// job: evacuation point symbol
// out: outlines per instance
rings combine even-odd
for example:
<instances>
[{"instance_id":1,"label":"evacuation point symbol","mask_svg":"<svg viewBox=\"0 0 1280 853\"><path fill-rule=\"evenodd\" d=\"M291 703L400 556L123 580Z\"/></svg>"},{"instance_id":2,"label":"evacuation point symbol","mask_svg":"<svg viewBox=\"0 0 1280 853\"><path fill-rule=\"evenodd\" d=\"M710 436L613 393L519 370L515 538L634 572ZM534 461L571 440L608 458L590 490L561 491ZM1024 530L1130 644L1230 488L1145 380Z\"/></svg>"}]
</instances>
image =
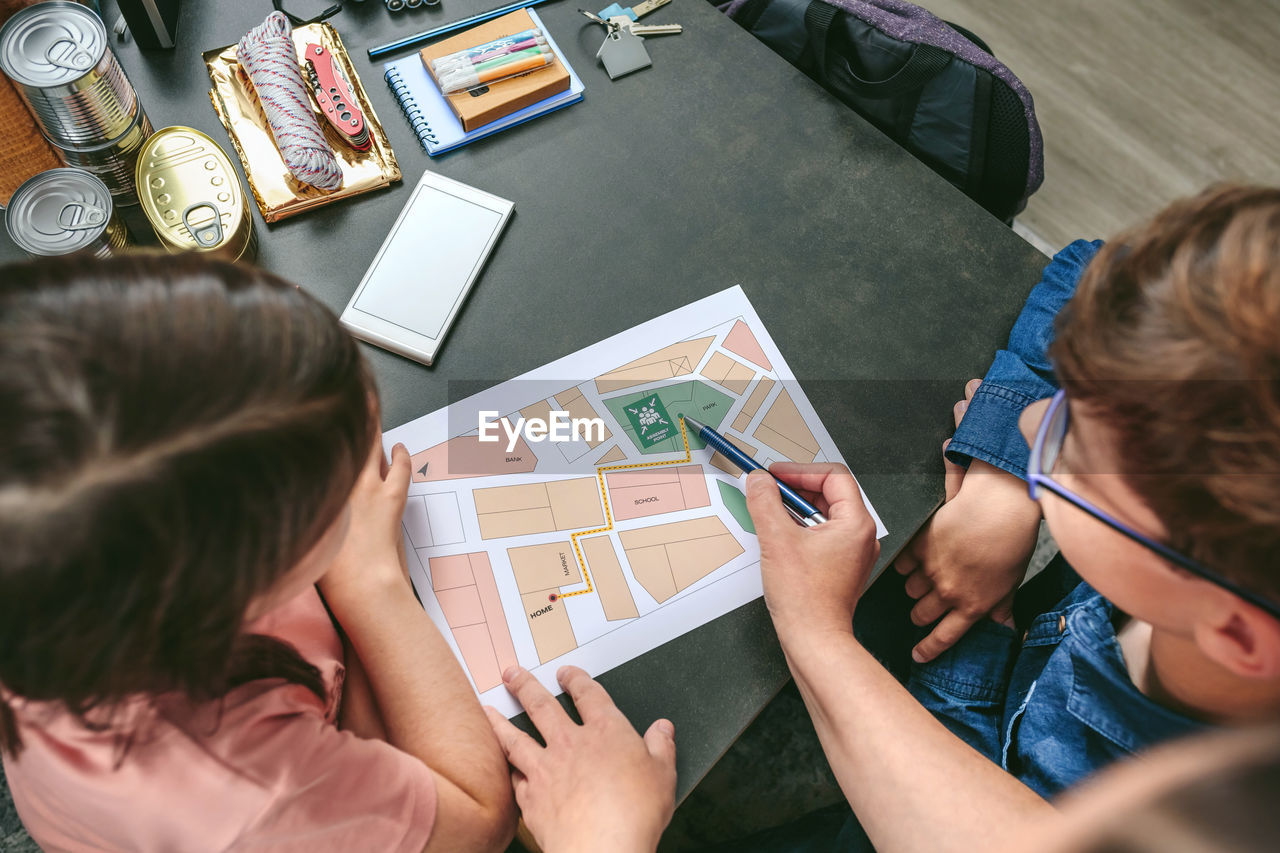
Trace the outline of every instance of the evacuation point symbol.
<instances>
[{"instance_id":1,"label":"evacuation point symbol","mask_svg":"<svg viewBox=\"0 0 1280 853\"><path fill-rule=\"evenodd\" d=\"M643 449L661 443L676 434L671 419L662 401L656 394L651 394L624 407L627 416Z\"/></svg>"},{"instance_id":2,"label":"evacuation point symbol","mask_svg":"<svg viewBox=\"0 0 1280 853\"><path fill-rule=\"evenodd\" d=\"M640 427L641 435L646 435L650 426L658 425L670 425L668 421L659 414L656 395L647 404L643 404L637 409L629 409L636 417Z\"/></svg>"}]
</instances>

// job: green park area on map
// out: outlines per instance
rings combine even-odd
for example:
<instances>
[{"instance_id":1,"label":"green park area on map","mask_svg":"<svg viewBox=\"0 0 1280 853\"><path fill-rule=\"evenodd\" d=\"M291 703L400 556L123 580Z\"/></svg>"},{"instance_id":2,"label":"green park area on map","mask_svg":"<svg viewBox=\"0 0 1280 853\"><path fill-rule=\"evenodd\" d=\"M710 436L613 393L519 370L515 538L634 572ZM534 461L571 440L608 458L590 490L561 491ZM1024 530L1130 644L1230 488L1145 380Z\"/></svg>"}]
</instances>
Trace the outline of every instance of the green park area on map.
<instances>
[{"instance_id":1,"label":"green park area on map","mask_svg":"<svg viewBox=\"0 0 1280 853\"><path fill-rule=\"evenodd\" d=\"M756 530L747 507L746 495L734 486L720 480L716 480L720 494L726 508L743 529L746 532L754 535Z\"/></svg>"},{"instance_id":2,"label":"green park area on map","mask_svg":"<svg viewBox=\"0 0 1280 853\"><path fill-rule=\"evenodd\" d=\"M644 454L682 452L684 448L680 432L679 418L687 414L714 429L719 429L735 399L698 380L692 380L641 392L632 392L605 400L605 404L637 449ZM663 425L651 421L655 414L670 423L670 432L662 432ZM705 445L690 433L689 444L692 449L700 449ZM656 396L656 405L650 405ZM648 426L643 435L640 430Z\"/></svg>"}]
</instances>

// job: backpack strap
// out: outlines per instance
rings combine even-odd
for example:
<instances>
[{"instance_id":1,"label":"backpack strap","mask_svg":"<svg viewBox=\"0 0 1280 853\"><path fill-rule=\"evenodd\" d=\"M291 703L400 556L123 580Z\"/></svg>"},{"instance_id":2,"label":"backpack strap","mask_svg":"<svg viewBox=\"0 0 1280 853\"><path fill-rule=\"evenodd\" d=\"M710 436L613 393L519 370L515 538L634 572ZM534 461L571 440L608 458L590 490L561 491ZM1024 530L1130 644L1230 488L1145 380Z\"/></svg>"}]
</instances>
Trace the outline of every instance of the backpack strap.
<instances>
[{"instance_id":1,"label":"backpack strap","mask_svg":"<svg viewBox=\"0 0 1280 853\"><path fill-rule=\"evenodd\" d=\"M849 69L852 89L861 96L878 99L894 97L920 88L944 70L953 58L950 52L930 45L916 44L909 58L897 72L880 81L865 80ZM826 64L827 46L831 28L837 14L841 11L822 0L811 0L805 12L805 24L816 65L816 72L821 82L827 83Z\"/></svg>"}]
</instances>

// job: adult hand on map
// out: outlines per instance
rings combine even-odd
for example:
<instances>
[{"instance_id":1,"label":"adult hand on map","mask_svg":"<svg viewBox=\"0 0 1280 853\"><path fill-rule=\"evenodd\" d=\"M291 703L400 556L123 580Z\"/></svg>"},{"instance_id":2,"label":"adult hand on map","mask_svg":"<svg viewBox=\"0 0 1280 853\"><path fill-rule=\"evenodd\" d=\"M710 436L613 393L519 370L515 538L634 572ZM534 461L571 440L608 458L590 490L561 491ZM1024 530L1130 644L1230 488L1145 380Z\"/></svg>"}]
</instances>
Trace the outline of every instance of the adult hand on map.
<instances>
[{"instance_id":1,"label":"adult hand on map","mask_svg":"<svg viewBox=\"0 0 1280 853\"><path fill-rule=\"evenodd\" d=\"M345 595L361 597L371 584L408 585L403 568L401 521L405 507L410 476L409 453L403 445L398 444L393 448L389 465L384 455L379 434L348 499L349 525L340 549L318 584L331 606Z\"/></svg>"},{"instance_id":2,"label":"adult hand on map","mask_svg":"<svg viewBox=\"0 0 1280 853\"><path fill-rule=\"evenodd\" d=\"M821 510L829 521L811 528L798 525L785 510L776 482L764 471L752 472L747 479L747 500L761 550L761 567L766 604L781 640L797 631L852 631L852 615L879 553L875 522L866 508L857 482L845 466L832 463L775 463L769 472L798 490Z\"/></svg>"},{"instance_id":3,"label":"adult hand on map","mask_svg":"<svg viewBox=\"0 0 1280 853\"><path fill-rule=\"evenodd\" d=\"M519 700L546 743L544 748L491 707L484 709L513 770L512 779L515 797L525 823L545 853L584 853L601 850L652 853L673 813L676 776L674 728L668 720L656 720L641 738L603 689L580 668L566 665L557 672L557 679L572 698L583 723L576 725L557 701L528 671L514 666L503 675L508 690Z\"/></svg>"},{"instance_id":4,"label":"adult hand on map","mask_svg":"<svg viewBox=\"0 0 1280 853\"><path fill-rule=\"evenodd\" d=\"M918 601L911 612L911 620L921 626L938 623L913 651L913 658L918 662L928 662L958 641L974 623L987 616L1000 623L1011 623L1013 595L1025 574L1036 541L1041 512L1037 504L1029 499L1025 483L1017 476L974 458L967 472L945 458L945 502L894 562L897 571L906 576L904 591ZM957 428L981 380L975 379L966 384L965 400L957 402L953 410Z\"/></svg>"}]
</instances>

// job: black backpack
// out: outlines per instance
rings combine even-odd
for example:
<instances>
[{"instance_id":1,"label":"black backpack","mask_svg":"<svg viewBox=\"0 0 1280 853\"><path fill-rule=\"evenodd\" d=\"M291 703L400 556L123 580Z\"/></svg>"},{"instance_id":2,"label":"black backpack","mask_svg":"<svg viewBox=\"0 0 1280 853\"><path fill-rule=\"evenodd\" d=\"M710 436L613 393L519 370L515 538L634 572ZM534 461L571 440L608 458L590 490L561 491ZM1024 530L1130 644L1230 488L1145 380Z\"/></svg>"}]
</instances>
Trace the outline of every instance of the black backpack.
<instances>
[{"instance_id":1,"label":"black backpack","mask_svg":"<svg viewBox=\"0 0 1280 853\"><path fill-rule=\"evenodd\" d=\"M1001 220L1009 223L1043 181L1043 145L1030 93L1011 71L995 59L982 39L904 0L732 0L717 7Z\"/></svg>"}]
</instances>

